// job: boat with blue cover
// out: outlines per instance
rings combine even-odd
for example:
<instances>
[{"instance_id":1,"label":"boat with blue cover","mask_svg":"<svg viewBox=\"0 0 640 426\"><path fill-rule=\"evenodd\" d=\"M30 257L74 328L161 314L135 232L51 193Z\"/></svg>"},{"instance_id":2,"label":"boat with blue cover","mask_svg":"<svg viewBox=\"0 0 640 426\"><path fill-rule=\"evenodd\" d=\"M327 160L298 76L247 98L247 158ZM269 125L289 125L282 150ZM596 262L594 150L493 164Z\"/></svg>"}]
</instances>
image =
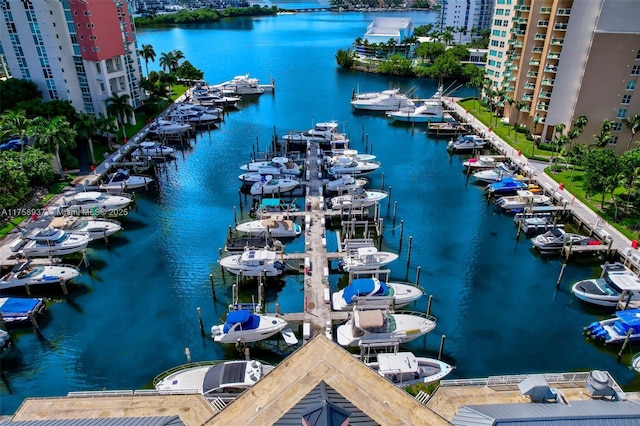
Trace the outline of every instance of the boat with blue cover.
<instances>
[{"instance_id":1,"label":"boat with blue cover","mask_svg":"<svg viewBox=\"0 0 640 426\"><path fill-rule=\"evenodd\" d=\"M635 341L640 340L640 309L632 309L628 310L617 311L614 317L600 321L593 322L585 328L585 334L592 339L602 341L607 344L622 344L628 336L630 341Z\"/></svg>"},{"instance_id":2,"label":"boat with blue cover","mask_svg":"<svg viewBox=\"0 0 640 426\"><path fill-rule=\"evenodd\" d=\"M334 310L351 310L354 304L361 306L370 302L382 301L383 299L387 300L396 307L402 307L407 305L423 296L424 292L422 288L408 284L388 282L383 282L376 278L359 278L353 280L348 286L339 291L333 293L332 298L332 305Z\"/></svg>"},{"instance_id":3,"label":"boat with blue cover","mask_svg":"<svg viewBox=\"0 0 640 426\"><path fill-rule=\"evenodd\" d=\"M273 336L286 328L288 324L286 320L275 316L253 313L247 309L239 309L228 313L224 324L212 326L211 331L212 337L216 342L223 343L230 343L234 344L239 341L245 343L255 342L263 340Z\"/></svg>"},{"instance_id":4,"label":"boat with blue cover","mask_svg":"<svg viewBox=\"0 0 640 426\"><path fill-rule=\"evenodd\" d=\"M46 306L42 298L26 298L4 297L0 299L0 313L4 322L7 327L19 327L27 323L29 323L34 316L42 314L46 310Z\"/></svg>"},{"instance_id":5,"label":"boat with blue cover","mask_svg":"<svg viewBox=\"0 0 640 426\"><path fill-rule=\"evenodd\" d=\"M516 180L511 177L506 177L502 179L502 180L488 184L485 189L489 195L496 196L514 195L520 190L526 190L529 188L529 184L525 182L520 180Z\"/></svg>"}]
</instances>

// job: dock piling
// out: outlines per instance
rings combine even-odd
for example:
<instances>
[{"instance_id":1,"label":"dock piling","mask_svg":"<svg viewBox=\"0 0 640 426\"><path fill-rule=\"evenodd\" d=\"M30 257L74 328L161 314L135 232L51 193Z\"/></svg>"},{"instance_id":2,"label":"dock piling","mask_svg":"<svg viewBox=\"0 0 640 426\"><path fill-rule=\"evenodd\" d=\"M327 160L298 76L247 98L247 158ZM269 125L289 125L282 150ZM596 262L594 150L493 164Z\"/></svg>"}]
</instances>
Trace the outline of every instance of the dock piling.
<instances>
[{"instance_id":1,"label":"dock piling","mask_svg":"<svg viewBox=\"0 0 640 426\"><path fill-rule=\"evenodd\" d=\"M412 236L410 236L409 239L408 248L407 263L407 267L408 269L410 265L412 246Z\"/></svg>"},{"instance_id":2,"label":"dock piling","mask_svg":"<svg viewBox=\"0 0 640 426\"><path fill-rule=\"evenodd\" d=\"M401 254L402 249L403 233L404 224L404 220L401 220L400 223L400 229L399 246L399 251Z\"/></svg>"},{"instance_id":3,"label":"dock piling","mask_svg":"<svg viewBox=\"0 0 640 426\"><path fill-rule=\"evenodd\" d=\"M196 308L199 324L202 336L205 336L205 331L201 315L201 308L199 307Z\"/></svg>"},{"instance_id":4,"label":"dock piling","mask_svg":"<svg viewBox=\"0 0 640 426\"><path fill-rule=\"evenodd\" d=\"M394 229L395 227L396 220L397 206L397 201L394 201L393 213L392 218L392 225Z\"/></svg>"},{"instance_id":5,"label":"dock piling","mask_svg":"<svg viewBox=\"0 0 640 426\"><path fill-rule=\"evenodd\" d=\"M556 285L556 289L559 289L567 264L565 261L562 265L561 269Z\"/></svg>"},{"instance_id":6,"label":"dock piling","mask_svg":"<svg viewBox=\"0 0 640 426\"><path fill-rule=\"evenodd\" d=\"M417 268L415 281L415 285L418 286L419 286L419 283L421 271L421 266L418 266Z\"/></svg>"},{"instance_id":7,"label":"dock piling","mask_svg":"<svg viewBox=\"0 0 640 426\"><path fill-rule=\"evenodd\" d=\"M442 355L445 342L446 338L446 335L443 334L441 338L440 346L438 354L438 360L441 360Z\"/></svg>"},{"instance_id":8,"label":"dock piling","mask_svg":"<svg viewBox=\"0 0 640 426\"><path fill-rule=\"evenodd\" d=\"M619 352L618 351L617 361L619 362L623 352L630 341L631 335L633 332L633 327L630 327L626 335L625 339L621 348Z\"/></svg>"},{"instance_id":9,"label":"dock piling","mask_svg":"<svg viewBox=\"0 0 640 426\"><path fill-rule=\"evenodd\" d=\"M209 274L209 278L211 285L212 295L214 303L215 302L217 302L217 297L216 295L214 282L212 273Z\"/></svg>"},{"instance_id":10,"label":"dock piling","mask_svg":"<svg viewBox=\"0 0 640 426\"><path fill-rule=\"evenodd\" d=\"M186 354L187 363L191 363L192 362L191 353L189 347L186 347L184 350L185 356Z\"/></svg>"},{"instance_id":11,"label":"dock piling","mask_svg":"<svg viewBox=\"0 0 640 426\"><path fill-rule=\"evenodd\" d=\"M431 315L431 311L432 305L433 295L430 295L428 301L427 311L427 315Z\"/></svg>"}]
</instances>

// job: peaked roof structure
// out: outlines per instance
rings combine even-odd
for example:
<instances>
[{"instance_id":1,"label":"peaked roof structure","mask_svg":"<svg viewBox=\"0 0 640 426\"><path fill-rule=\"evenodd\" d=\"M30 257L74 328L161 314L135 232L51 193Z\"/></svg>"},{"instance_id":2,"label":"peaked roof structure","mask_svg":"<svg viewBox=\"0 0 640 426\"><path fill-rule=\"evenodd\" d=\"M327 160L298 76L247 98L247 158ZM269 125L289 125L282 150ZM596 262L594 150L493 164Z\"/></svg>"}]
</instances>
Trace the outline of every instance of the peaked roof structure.
<instances>
[{"instance_id":1,"label":"peaked roof structure","mask_svg":"<svg viewBox=\"0 0 640 426\"><path fill-rule=\"evenodd\" d=\"M403 390L398 388L355 358L348 352L322 335L318 335L288 357L272 371L213 418L206 424L213 425L240 424L247 425L302 424L302 417L322 401L322 392L326 396L324 401L331 402L333 406L350 413L350 424L413 425L428 425L432 426L447 425L447 421L423 405ZM292 424L288 419L295 420Z\"/></svg>"}]
</instances>

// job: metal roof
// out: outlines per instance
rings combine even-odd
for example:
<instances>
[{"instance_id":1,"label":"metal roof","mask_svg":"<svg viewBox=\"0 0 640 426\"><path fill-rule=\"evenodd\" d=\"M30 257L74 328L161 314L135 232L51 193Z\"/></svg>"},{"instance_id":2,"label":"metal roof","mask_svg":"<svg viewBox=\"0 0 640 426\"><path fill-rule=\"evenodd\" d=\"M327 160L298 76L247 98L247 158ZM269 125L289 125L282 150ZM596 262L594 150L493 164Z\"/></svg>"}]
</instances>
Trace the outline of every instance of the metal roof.
<instances>
[{"instance_id":1,"label":"metal roof","mask_svg":"<svg viewBox=\"0 0 640 426\"><path fill-rule=\"evenodd\" d=\"M0 426L185 426L179 416L174 416L151 417L109 418L83 419L42 420L22 421L12 421L0 422Z\"/></svg>"},{"instance_id":2,"label":"metal roof","mask_svg":"<svg viewBox=\"0 0 640 426\"><path fill-rule=\"evenodd\" d=\"M452 423L457 426L476 426L483 425L506 426L518 425L539 426L592 425L615 426L625 426L638 425L640 421L640 405L627 401L595 400L573 401L568 404L556 403L529 403L507 404L464 405L453 418Z\"/></svg>"}]
</instances>

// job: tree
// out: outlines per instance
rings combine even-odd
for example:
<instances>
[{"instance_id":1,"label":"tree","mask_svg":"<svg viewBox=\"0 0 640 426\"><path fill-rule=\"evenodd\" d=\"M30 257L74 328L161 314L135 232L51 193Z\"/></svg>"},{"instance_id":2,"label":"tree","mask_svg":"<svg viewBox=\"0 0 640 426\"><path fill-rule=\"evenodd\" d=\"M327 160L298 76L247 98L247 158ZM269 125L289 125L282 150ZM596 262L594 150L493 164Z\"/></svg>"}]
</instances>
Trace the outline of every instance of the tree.
<instances>
[{"instance_id":1,"label":"tree","mask_svg":"<svg viewBox=\"0 0 640 426\"><path fill-rule=\"evenodd\" d=\"M177 82L177 77L173 74L175 73L167 73L161 72L160 74L159 83L163 88L166 87L168 88L167 95L167 100L171 101L172 91L172 85L175 85Z\"/></svg>"},{"instance_id":2,"label":"tree","mask_svg":"<svg viewBox=\"0 0 640 426\"><path fill-rule=\"evenodd\" d=\"M416 55L429 61L432 62L438 57L444 54L446 47L443 43L434 42L430 43L421 43L416 49Z\"/></svg>"},{"instance_id":3,"label":"tree","mask_svg":"<svg viewBox=\"0 0 640 426\"><path fill-rule=\"evenodd\" d=\"M431 68L433 71L433 75L438 78L439 82L450 77L455 76L460 74L462 68L460 63L453 54L447 51L442 55L437 58L434 62Z\"/></svg>"},{"instance_id":4,"label":"tree","mask_svg":"<svg viewBox=\"0 0 640 426\"><path fill-rule=\"evenodd\" d=\"M515 140L517 143L517 139L519 127L519 123L520 113L526 109L527 107L527 103L521 100L513 103L517 112L516 114L516 118L514 126L515 132Z\"/></svg>"},{"instance_id":5,"label":"tree","mask_svg":"<svg viewBox=\"0 0 640 426\"><path fill-rule=\"evenodd\" d=\"M345 50L339 49L336 54L335 57L338 64L339 65L345 68L351 68L355 65L356 59L355 60L356 55L354 50L349 49Z\"/></svg>"},{"instance_id":6,"label":"tree","mask_svg":"<svg viewBox=\"0 0 640 426\"><path fill-rule=\"evenodd\" d=\"M553 149L553 153L560 151L560 143L566 139L563 138L563 134L565 130L566 126L564 123L559 123L554 126L554 131L552 141Z\"/></svg>"},{"instance_id":7,"label":"tree","mask_svg":"<svg viewBox=\"0 0 640 426\"><path fill-rule=\"evenodd\" d=\"M75 123L74 128L77 133L77 136L82 140L86 140L89 148L90 153L90 157L92 164L96 164L96 161L94 152L94 148L92 139L94 135L98 130L98 123L96 122L96 118L93 114L83 113L79 117L79 121Z\"/></svg>"},{"instance_id":8,"label":"tree","mask_svg":"<svg viewBox=\"0 0 640 426\"><path fill-rule=\"evenodd\" d=\"M423 37L427 36L432 32L434 28L434 24L433 23L429 23L429 24L417 26L414 30L414 35L418 37Z\"/></svg>"},{"instance_id":9,"label":"tree","mask_svg":"<svg viewBox=\"0 0 640 426\"><path fill-rule=\"evenodd\" d=\"M459 26L455 28L455 30L458 34L459 36L459 40L458 45L462 45L461 40L463 33L465 36L467 32L467 28L464 26Z\"/></svg>"},{"instance_id":10,"label":"tree","mask_svg":"<svg viewBox=\"0 0 640 426\"><path fill-rule=\"evenodd\" d=\"M140 56L145 60L146 70L147 75L149 74L148 67L148 63L150 59L153 62L155 62L156 53L155 52L152 45L148 44L144 44L143 43L142 48L139 52Z\"/></svg>"},{"instance_id":11,"label":"tree","mask_svg":"<svg viewBox=\"0 0 640 426\"><path fill-rule=\"evenodd\" d=\"M454 39L454 37L453 33L449 31L445 31L441 36L442 40L444 41L447 46L449 46Z\"/></svg>"},{"instance_id":12,"label":"tree","mask_svg":"<svg viewBox=\"0 0 640 426\"><path fill-rule=\"evenodd\" d=\"M13 78L5 80L0 80L0 93L2 97L2 101L0 103L0 112L16 108L18 103L35 99L41 99L41 93L36 84L28 80Z\"/></svg>"},{"instance_id":13,"label":"tree","mask_svg":"<svg viewBox=\"0 0 640 426\"><path fill-rule=\"evenodd\" d=\"M63 166L60 157L60 145L70 145L74 144L77 133L64 116L58 116L51 120L47 120L43 118L36 119L36 125L38 129L37 141L37 145L45 147L54 154L56 168L58 173L63 174Z\"/></svg>"},{"instance_id":14,"label":"tree","mask_svg":"<svg viewBox=\"0 0 640 426\"><path fill-rule=\"evenodd\" d=\"M17 162L9 152L2 152L0 155L0 208L7 208L13 206L27 194L30 190L27 177L21 164L22 158L22 154Z\"/></svg>"},{"instance_id":15,"label":"tree","mask_svg":"<svg viewBox=\"0 0 640 426\"><path fill-rule=\"evenodd\" d=\"M163 54L162 52L159 61L159 63L162 68L165 72L168 71L172 71L175 61L176 63L175 58L173 52L164 52Z\"/></svg>"},{"instance_id":16,"label":"tree","mask_svg":"<svg viewBox=\"0 0 640 426\"><path fill-rule=\"evenodd\" d=\"M398 54L394 54L387 60L381 63L377 68L377 72L384 74L388 74L402 76L408 76L413 75L413 70L412 65L410 60Z\"/></svg>"},{"instance_id":17,"label":"tree","mask_svg":"<svg viewBox=\"0 0 640 426\"><path fill-rule=\"evenodd\" d=\"M631 150L631 145L636 134L640 129L640 114L635 114L634 116L623 118L623 122L630 131L631 132L631 136L628 143L627 150Z\"/></svg>"},{"instance_id":18,"label":"tree","mask_svg":"<svg viewBox=\"0 0 640 426\"><path fill-rule=\"evenodd\" d=\"M124 126L130 117L134 117L134 109L129 103L129 94L124 94L122 95L114 94L106 100L106 107L107 113L115 119L119 128L122 128L123 136L126 140L126 135Z\"/></svg>"},{"instance_id":19,"label":"tree","mask_svg":"<svg viewBox=\"0 0 640 426\"><path fill-rule=\"evenodd\" d=\"M20 165L23 166L23 157L25 145L27 144L29 135L33 125L33 120L28 118L24 110L7 110L0 118L0 127L4 133L14 136L20 139L21 143L20 156Z\"/></svg>"},{"instance_id":20,"label":"tree","mask_svg":"<svg viewBox=\"0 0 640 426\"><path fill-rule=\"evenodd\" d=\"M397 43L398 42L394 39L396 38L390 38L387 43L389 50L391 50L392 54L395 54L395 47Z\"/></svg>"},{"instance_id":21,"label":"tree","mask_svg":"<svg viewBox=\"0 0 640 426\"><path fill-rule=\"evenodd\" d=\"M584 189L587 195L592 196L596 194L602 193L602 197L601 208L604 209L604 203L607 187L611 185L612 177L618 175L620 171L620 162L618 158L612 150L604 149L590 150L585 153L582 163L585 168L584 183Z\"/></svg>"},{"instance_id":22,"label":"tree","mask_svg":"<svg viewBox=\"0 0 640 426\"><path fill-rule=\"evenodd\" d=\"M595 146L602 148L606 147L612 140L611 130L613 123L609 120L605 119L601 126L600 133L594 136Z\"/></svg>"}]
</instances>

